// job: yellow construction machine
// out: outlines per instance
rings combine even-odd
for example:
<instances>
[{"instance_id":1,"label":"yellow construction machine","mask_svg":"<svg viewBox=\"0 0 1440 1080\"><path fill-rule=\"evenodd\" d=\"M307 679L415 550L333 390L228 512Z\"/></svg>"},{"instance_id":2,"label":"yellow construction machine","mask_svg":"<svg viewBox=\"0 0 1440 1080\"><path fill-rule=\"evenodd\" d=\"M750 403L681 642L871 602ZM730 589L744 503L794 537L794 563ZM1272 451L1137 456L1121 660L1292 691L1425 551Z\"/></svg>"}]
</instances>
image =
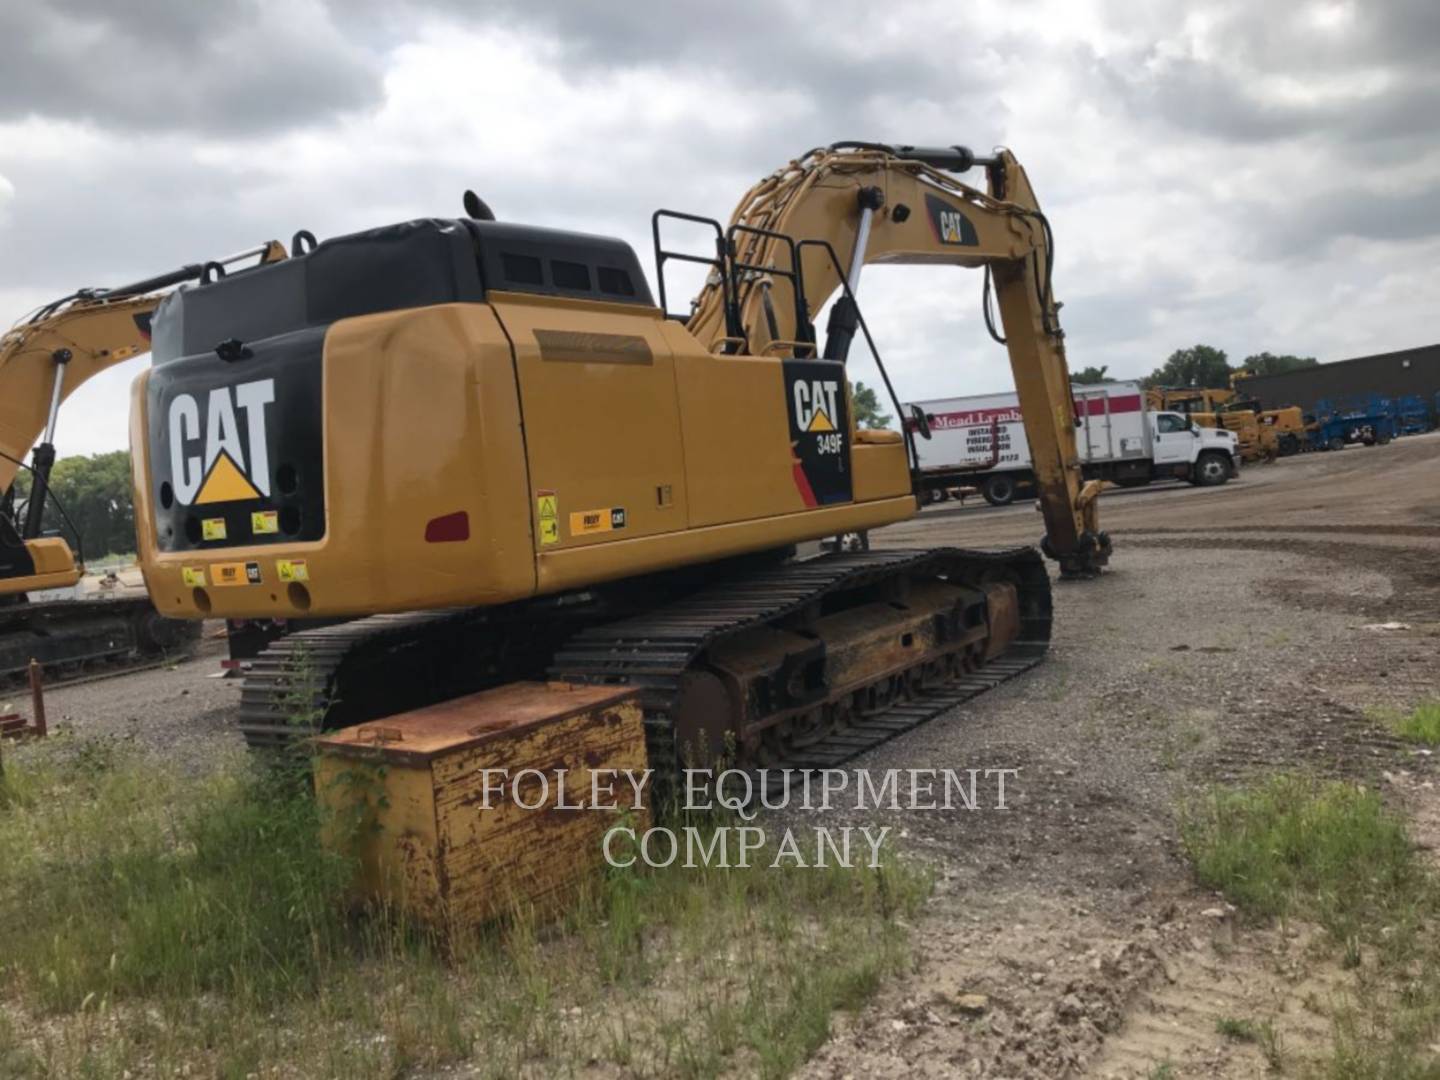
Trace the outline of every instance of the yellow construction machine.
<instances>
[{"instance_id":1,"label":"yellow construction machine","mask_svg":"<svg viewBox=\"0 0 1440 1080\"><path fill-rule=\"evenodd\" d=\"M1023 169L1011 154L851 143L812 150L747 192L729 223L661 210L652 219L660 290L657 304L632 248L616 239L501 222L470 192L464 218L415 220L313 244L297 239L291 258L174 291L154 315L154 364L134 382L131 429L141 566L157 608L178 618L352 616L351 622L289 635L262 654L242 689L242 727L252 743L286 742L301 728L345 726L520 678L640 686L652 763L664 776L687 750L705 757L727 746L742 763L833 763L1038 661L1050 636L1051 596L1045 566L1035 551L867 550L794 559L796 544L911 519L918 512L914 439L928 434L921 414L902 432L856 430L845 363L853 337L871 338L856 297L869 262L936 263L983 269L999 308L1039 482L1046 549L1067 576L1096 575L1111 553L1075 449L1075 413L1051 280L1054 241ZM708 280L687 313L668 313L664 272L677 260L703 266ZM700 253L666 245L681 223L709 237ZM824 342L816 340L815 313L838 292ZM985 170L984 190L957 179L974 165Z\"/></svg>"},{"instance_id":2,"label":"yellow construction machine","mask_svg":"<svg viewBox=\"0 0 1440 1080\"><path fill-rule=\"evenodd\" d=\"M1280 456L1289 456L1304 449L1306 441L1306 426L1301 410L1294 406L1264 410L1257 400L1240 397L1234 389L1157 387L1146 390L1147 407L1158 410L1178 411L1187 414L1200 426L1221 427L1236 432L1242 459L1247 462L1270 460Z\"/></svg>"},{"instance_id":3,"label":"yellow construction machine","mask_svg":"<svg viewBox=\"0 0 1440 1080\"><path fill-rule=\"evenodd\" d=\"M1278 455L1277 433L1263 425L1248 403L1239 403L1234 389L1194 387L1153 387L1146 390L1147 407L1154 410L1164 410L1185 413L1197 425L1234 431L1241 458L1246 463L1271 460Z\"/></svg>"},{"instance_id":4,"label":"yellow construction machine","mask_svg":"<svg viewBox=\"0 0 1440 1080\"><path fill-rule=\"evenodd\" d=\"M219 273L236 262L282 257L285 249L272 243L212 264L196 264L133 284L111 289L84 289L43 306L0 337L0 543L0 679L25 670L32 658L50 666L160 652L198 637L199 626L159 617L146 596L45 599L46 591L72 589L83 577L82 539L72 530L78 552L63 537L41 535L46 503L65 515L49 488L60 405L79 386L102 371L149 350L151 319L165 287ZM29 498L19 501L14 482L21 468L30 471ZM23 460L33 446L31 462Z\"/></svg>"}]
</instances>

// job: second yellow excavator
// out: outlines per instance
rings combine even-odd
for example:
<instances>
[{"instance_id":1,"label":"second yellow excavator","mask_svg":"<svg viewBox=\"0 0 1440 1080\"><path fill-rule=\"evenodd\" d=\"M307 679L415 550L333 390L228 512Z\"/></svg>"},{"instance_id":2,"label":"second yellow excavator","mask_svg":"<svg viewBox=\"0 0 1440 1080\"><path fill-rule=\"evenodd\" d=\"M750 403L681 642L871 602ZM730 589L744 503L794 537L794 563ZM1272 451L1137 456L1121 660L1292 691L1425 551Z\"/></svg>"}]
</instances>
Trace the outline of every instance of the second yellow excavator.
<instances>
[{"instance_id":1,"label":"second yellow excavator","mask_svg":"<svg viewBox=\"0 0 1440 1080\"><path fill-rule=\"evenodd\" d=\"M159 616L145 595L104 595L81 599L68 592L80 583L84 571L82 537L71 527L73 546L62 535L43 535L46 505L64 519L64 508L50 490L61 404L80 386L105 370L149 351L151 319L165 289L181 282L222 274L237 263L285 257L284 247L272 242L210 263L192 265L123 286L81 289L42 306L0 336L0 681L25 671L33 659L53 671L101 660L109 662L166 653L198 637L199 627ZM14 481L23 468L31 477L27 498L18 500Z\"/></svg>"},{"instance_id":2,"label":"second yellow excavator","mask_svg":"<svg viewBox=\"0 0 1440 1080\"><path fill-rule=\"evenodd\" d=\"M263 653L243 688L242 727L254 744L288 740L300 726L344 726L519 678L641 686L652 765L664 774L689 750L705 756L729 747L744 763L833 763L1035 663L1046 649L1052 613L1048 573L1033 549L985 552L949 547L792 557L796 544L909 519L918 512L913 438L927 435L921 414L901 433L856 430L844 360L853 337L871 337L857 300L862 268L872 262L938 263L984 269L999 308L1035 465L1049 553L1067 576L1096 575L1111 553L1095 517L1099 486L1082 482L1064 346L1051 285L1054 240L1023 169L1007 150L981 160L967 150L849 143L809 151L748 191L729 223L659 210L652 219L661 296L656 303L632 248L618 240L500 222L469 192L465 219L419 220L326 241L298 238L288 259L173 292L155 313L154 366L134 383L131 430L142 569L158 609L179 618L358 616L351 622L290 635ZM709 279L688 313L667 312L664 271L675 260L701 264ZM700 254L668 248L662 234L680 220L709 232L714 244ZM812 320L839 291L823 345ZM956 179L977 164L985 170L985 191Z\"/></svg>"}]
</instances>

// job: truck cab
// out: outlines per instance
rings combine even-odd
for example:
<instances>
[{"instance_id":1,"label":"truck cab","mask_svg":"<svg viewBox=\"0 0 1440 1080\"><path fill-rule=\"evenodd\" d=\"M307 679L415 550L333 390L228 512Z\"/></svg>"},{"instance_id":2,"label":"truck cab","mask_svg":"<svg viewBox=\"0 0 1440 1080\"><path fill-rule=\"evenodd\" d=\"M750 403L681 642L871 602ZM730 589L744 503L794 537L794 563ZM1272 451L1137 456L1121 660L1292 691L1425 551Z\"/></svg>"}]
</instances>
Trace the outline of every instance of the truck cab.
<instances>
[{"instance_id":1,"label":"truck cab","mask_svg":"<svg viewBox=\"0 0 1440 1080\"><path fill-rule=\"evenodd\" d=\"M1155 477L1174 475L1201 486L1220 485L1238 474L1240 461L1237 435L1233 431L1196 425L1190 416L1178 412L1154 411L1149 413L1148 433L1151 441L1151 457Z\"/></svg>"}]
</instances>

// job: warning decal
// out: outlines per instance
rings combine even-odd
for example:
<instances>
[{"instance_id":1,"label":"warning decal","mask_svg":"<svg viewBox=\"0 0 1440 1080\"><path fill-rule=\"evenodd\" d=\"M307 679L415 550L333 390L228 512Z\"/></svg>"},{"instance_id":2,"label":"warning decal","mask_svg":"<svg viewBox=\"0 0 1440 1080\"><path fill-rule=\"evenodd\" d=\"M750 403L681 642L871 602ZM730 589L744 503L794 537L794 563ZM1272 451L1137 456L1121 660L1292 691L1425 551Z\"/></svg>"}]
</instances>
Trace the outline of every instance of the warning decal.
<instances>
[{"instance_id":1,"label":"warning decal","mask_svg":"<svg viewBox=\"0 0 1440 1080\"><path fill-rule=\"evenodd\" d=\"M286 560L282 559L276 561L277 576L281 582L309 582L307 561L302 559L294 560Z\"/></svg>"},{"instance_id":2,"label":"warning decal","mask_svg":"<svg viewBox=\"0 0 1440 1080\"><path fill-rule=\"evenodd\" d=\"M558 495L553 491L543 490L536 493L537 516L539 543L543 546L558 543L560 539L558 519Z\"/></svg>"},{"instance_id":3,"label":"warning decal","mask_svg":"<svg viewBox=\"0 0 1440 1080\"><path fill-rule=\"evenodd\" d=\"M202 536L204 540L209 541L223 540L227 538L227 530L225 518L207 518L202 521Z\"/></svg>"},{"instance_id":4,"label":"warning decal","mask_svg":"<svg viewBox=\"0 0 1440 1080\"><path fill-rule=\"evenodd\" d=\"M571 535L579 535L606 532L625 528L627 519L625 508L603 508L589 511L572 512L569 518Z\"/></svg>"},{"instance_id":5,"label":"warning decal","mask_svg":"<svg viewBox=\"0 0 1440 1080\"><path fill-rule=\"evenodd\" d=\"M205 571L203 567L188 567L182 567L182 577L184 584L188 587L204 587L206 583Z\"/></svg>"},{"instance_id":6,"label":"warning decal","mask_svg":"<svg viewBox=\"0 0 1440 1080\"><path fill-rule=\"evenodd\" d=\"M852 477L850 467L849 422L844 365L836 361L813 360L785 360L783 365L795 484L806 506L852 502Z\"/></svg>"},{"instance_id":7,"label":"warning decal","mask_svg":"<svg viewBox=\"0 0 1440 1080\"><path fill-rule=\"evenodd\" d=\"M273 534L279 532L278 519L278 512L273 510L251 512L251 519L252 533L258 535Z\"/></svg>"}]
</instances>

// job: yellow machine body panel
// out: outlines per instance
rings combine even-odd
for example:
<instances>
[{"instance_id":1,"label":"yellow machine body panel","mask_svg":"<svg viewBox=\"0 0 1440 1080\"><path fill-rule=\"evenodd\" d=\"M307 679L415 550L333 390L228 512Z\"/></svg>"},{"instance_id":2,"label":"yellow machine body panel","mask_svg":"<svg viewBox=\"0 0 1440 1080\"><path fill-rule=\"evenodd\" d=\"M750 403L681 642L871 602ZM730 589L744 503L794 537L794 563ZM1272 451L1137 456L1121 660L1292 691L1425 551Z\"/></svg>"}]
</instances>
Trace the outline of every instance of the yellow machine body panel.
<instances>
[{"instance_id":1,"label":"yellow machine body panel","mask_svg":"<svg viewBox=\"0 0 1440 1080\"><path fill-rule=\"evenodd\" d=\"M77 564L68 544L61 538L48 537L32 539L25 544L33 567L33 572L23 576L3 578L3 594L18 593L57 588L67 588L78 583L82 576L82 570Z\"/></svg>"},{"instance_id":2,"label":"yellow machine body panel","mask_svg":"<svg viewBox=\"0 0 1440 1080\"><path fill-rule=\"evenodd\" d=\"M653 308L493 293L490 303L450 305L364 316L331 325L323 349L324 536L308 543L243 544L227 519L223 547L166 553L155 522L154 481L143 453L135 455L137 519L145 578L159 609L167 615L246 617L403 611L451 605L489 605L904 520L915 512L903 440L855 444L841 366L834 363L842 427L808 435L828 438L853 480L848 500L809 506L799 474L789 412L795 405L782 358L715 356ZM149 415L149 370L135 380L132 411L132 445L145 447L151 426L171 423ZM206 474L192 504L203 536L212 504L201 502L207 479L225 465L201 458ZM242 363L230 383L206 387L220 395L247 384ZM435 533L462 514L466 525L437 539ZM258 504L251 517L281 512Z\"/></svg>"}]
</instances>

